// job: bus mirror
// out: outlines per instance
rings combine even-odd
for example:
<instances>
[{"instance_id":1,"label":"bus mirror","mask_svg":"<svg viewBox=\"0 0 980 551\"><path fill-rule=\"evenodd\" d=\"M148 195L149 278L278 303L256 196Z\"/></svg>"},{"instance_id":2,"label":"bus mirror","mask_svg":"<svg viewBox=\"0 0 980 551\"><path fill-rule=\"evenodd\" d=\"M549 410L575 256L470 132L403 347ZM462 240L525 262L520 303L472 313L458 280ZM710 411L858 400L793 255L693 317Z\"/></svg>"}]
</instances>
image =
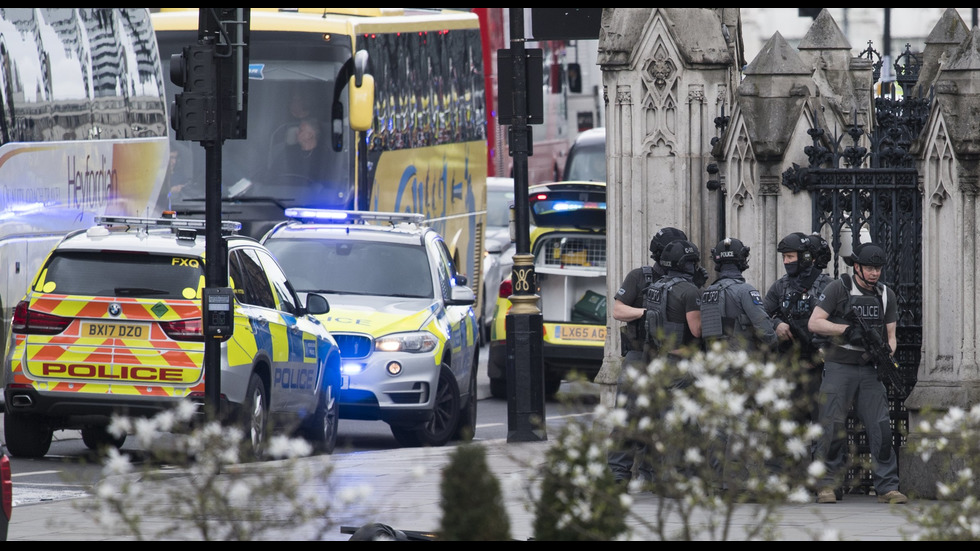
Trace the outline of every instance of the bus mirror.
<instances>
[{"instance_id":1,"label":"bus mirror","mask_svg":"<svg viewBox=\"0 0 980 551\"><path fill-rule=\"evenodd\" d=\"M361 77L361 86L355 86L356 76L351 78L349 86L350 126L355 131L368 131L373 125L373 118L374 96L375 92L373 75L366 74Z\"/></svg>"}]
</instances>

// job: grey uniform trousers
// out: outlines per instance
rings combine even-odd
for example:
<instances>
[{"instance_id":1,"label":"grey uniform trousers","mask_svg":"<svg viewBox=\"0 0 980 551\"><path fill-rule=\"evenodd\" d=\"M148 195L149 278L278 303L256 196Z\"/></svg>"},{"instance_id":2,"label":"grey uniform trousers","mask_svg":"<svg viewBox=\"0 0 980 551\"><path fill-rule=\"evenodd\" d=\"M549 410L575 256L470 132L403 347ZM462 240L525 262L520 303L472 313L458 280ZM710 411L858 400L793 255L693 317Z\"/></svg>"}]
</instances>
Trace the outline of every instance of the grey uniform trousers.
<instances>
[{"instance_id":1,"label":"grey uniform trousers","mask_svg":"<svg viewBox=\"0 0 980 551\"><path fill-rule=\"evenodd\" d=\"M890 414L886 388L877 378L876 369L870 365L853 365L826 361L824 367L824 374L820 389L819 423L824 431L817 443L814 458L825 461L826 473L823 479L822 487L837 487L842 481L842 471L845 467L847 447L846 420L851 404L855 405L856 415L865 428L872 460L872 473L876 494L881 495L899 488L899 477L897 457L893 446L890 419Z\"/></svg>"},{"instance_id":2,"label":"grey uniform trousers","mask_svg":"<svg viewBox=\"0 0 980 551\"><path fill-rule=\"evenodd\" d=\"M635 467L637 477L646 481L653 481L653 470L646 444L635 440L617 438L614 434L614 442L618 447L607 453L607 463L617 481L629 482L633 476L633 472ZM639 369L646 369L647 363L645 352L631 351L624 358L623 369L620 375L617 390L617 405L623 395L627 398L626 408L628 413L632 413L634 399L624 388L624 382L626 368L631 365Z\"/></svg>"}]
</instances>

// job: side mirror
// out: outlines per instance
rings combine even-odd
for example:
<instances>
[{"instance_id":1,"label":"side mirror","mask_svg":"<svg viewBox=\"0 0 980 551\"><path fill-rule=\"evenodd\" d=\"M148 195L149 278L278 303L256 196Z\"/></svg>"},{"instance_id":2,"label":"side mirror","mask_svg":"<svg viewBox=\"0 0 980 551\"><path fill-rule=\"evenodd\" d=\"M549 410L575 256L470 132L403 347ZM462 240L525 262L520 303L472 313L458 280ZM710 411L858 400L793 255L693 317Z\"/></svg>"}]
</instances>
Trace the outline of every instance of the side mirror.
<instances>
[{"instance_id":1,"label":"side mirror","mask_svg":"<svg viewBox=\"0 0 980 551\"><path fill-rule=\"evenodd\" d=\"M449 300L446 301L448 305L473 305L476 301L476 296L472 289L463 285L456 285L451 290Z\"/></svg>"},{"instance_id":2,"label":"side mirror","mask_svg":"<svg viewBox=\"0 0 980 551\"><path fill-rule=\"evenodd\" d=\"M319 294L313 293L309 293L306 298L306 308L308 313L312 315L320 315L328 313L330 310L329 304L326 298Z\"/></svg>"},{"instance_id":3,"label":"side mirror","mask_svg":"<svg viewBox=\"0 0 980 551\"><path fill-rule=\"evenodd\" d=\"M366 51L362 50L355 53L354 64L354 74L349 81L349 94L350 126L355 131L367 131L373 127L373 115L375 96L375 85L373 76L367 73L368 55Z\"/></svg>"}]
</instances>

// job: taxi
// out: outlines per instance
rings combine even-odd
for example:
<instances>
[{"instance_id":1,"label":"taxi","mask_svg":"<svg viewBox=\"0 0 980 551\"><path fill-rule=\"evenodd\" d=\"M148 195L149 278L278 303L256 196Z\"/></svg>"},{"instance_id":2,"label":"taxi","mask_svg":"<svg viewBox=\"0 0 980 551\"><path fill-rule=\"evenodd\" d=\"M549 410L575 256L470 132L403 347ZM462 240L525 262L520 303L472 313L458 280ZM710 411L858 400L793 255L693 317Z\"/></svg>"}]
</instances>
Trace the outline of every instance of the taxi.
<instances>
[{"instance_id":1,"label":"taxi","mask_svg":"<svg viewBox=\"0 0 980 551\"><path fill-rule=\"evenodd\" d=\"M48 452L55 430L78 429L87 447L122 446L127 435L117 436L106 430L113 415L152 416L188 399L201 407L205 402L205 339L213 337L220 347L220 411L222 420L241 426L245 452L260 456L269 430L304 436L322 453L331 453L335 447L339 415L340 357L338 344L315 316L330 311L325 297L309 293L302 302L271 253L256 240L237 234L238 222L222 222L221 237L227 248L228 287L214 293L206 285L204 220L135 218L106 216L95 218L95 226L66 235L49 253L23 299L14 309L3 376L4 426L8 451L15 457L41 458Z\"/></svg>"},{"instance_id":2,"label":"taxi","mask_svg":"<svg viewBox=\"0 0 980 551\"><path fill-rule=\"evenodd\" d=\"M278 224L260 240L276 256L300 294L317 292L329 297L331 312L318 316L338 341L343 359L340 415L345 419L385 421L401 446L441 446L453 439L472 439L476 423L479 328L474 308L475 294L458 271L443 237L425 224L423 215L359 211L332 211L296 208L285 211L292 220Z\"/></svg>"},{"instance_id":3,"label":"taxi","mask_svg":"<svg viewBox=\"0 0 980 551\"><path fill-rule=\"evenodd\" d=\"M606 196L604 183L579 181L532 185L528 188L531 226L530 243L537 283L536 288L543 320L542 355L545 370L544 387L546 396L553 397L558 391L562 381L575 373L592 379L601 369L606 335ZM490 338L488 366L491 394L500 399L507 399L506 371L507 353L506 317L511 307L512 286L509 278L500 285Z\"/></svg>"}]
</instances>

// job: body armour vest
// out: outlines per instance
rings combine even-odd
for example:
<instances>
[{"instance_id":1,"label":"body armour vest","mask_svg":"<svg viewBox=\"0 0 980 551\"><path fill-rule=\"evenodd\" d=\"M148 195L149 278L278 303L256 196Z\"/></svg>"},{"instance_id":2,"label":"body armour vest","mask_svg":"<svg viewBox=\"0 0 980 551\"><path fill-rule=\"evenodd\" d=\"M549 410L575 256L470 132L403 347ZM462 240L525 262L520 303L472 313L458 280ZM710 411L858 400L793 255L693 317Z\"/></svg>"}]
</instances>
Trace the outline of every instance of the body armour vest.
<instances>
[{"instance_id":1,"label":"body armour vest","mask_svg":"<svg viewBox=\"0 0 980 551\"><path fill-rule=\"evenodd\" d=\"M685 323L672 322L667 320L667 303L670 289L676 284L687 280L677 277L664 277L646 289L644 300L644 307L647 311L646 317L647 339L652 351L658 351L665 343L670 342L669 346L674 347L682 345L684 337Z\"/></svg>"},{"instance_id":2,"label":"body armour vest","mask_svg":"<svg viewBox=\"0 0 980 551\"><path fill-rule=\"evenodd\" d=\"M729 299L730 295L738 291L731 288L740 281L730 278L725 278L714 283L703 292L701 298L702 337L713 339L726 339L743 332L745 324L742 313L737 306L737 301ZM747 339L749 335L744 335Z\"/></svg>"},{"instance_id":3,"label":"body armour vest","mask_svg":"<svg viewBox=\"0 0 980 551\"><path fill-rule=\"evenodd\" d=\"M872 295L865 294L853 284L848 274L843 274L841 278L845 287L849 292L849 298L847 306L847 312L853 311L855 315L863 319L868 326L879 333L887 343L887 335L884 325L884 321L887 295L882 284L878 283L876 287L876 293ZM843 348L856 351L865 351L865 347L849 344L841 344Z\"/></svg>"}]
</instances>

